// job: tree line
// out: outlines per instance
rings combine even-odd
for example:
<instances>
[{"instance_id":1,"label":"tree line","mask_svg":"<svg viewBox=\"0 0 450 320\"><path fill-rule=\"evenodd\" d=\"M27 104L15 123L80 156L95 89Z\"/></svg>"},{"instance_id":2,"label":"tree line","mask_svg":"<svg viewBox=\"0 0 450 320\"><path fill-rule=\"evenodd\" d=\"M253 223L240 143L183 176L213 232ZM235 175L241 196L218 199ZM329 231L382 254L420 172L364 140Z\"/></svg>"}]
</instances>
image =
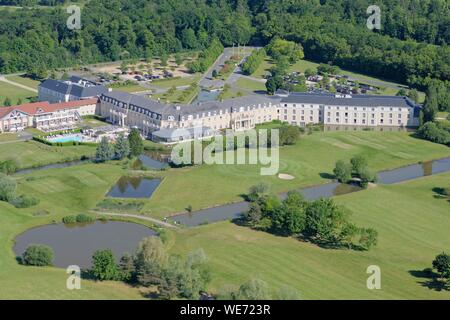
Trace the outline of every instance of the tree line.
<instances>
[{"instance_id":1,"label":"tree line","mask_svg":"<svg viewBox=\"0 0 450 320\"><path fill-rule=\"evenodd\" d=\"M245 75L252 75L258 68L267 56L266 51L264 48L253 51L252 53L246 60L243 64L242 66L242 70Z\"/></svg>"},{"instance_id":2,"label":"tree line","mask_svg":"<svg viewBox=\"0 0 450 320\"><path fill-rule=\"evenodd\" d=\"M280 200L277 196L269 193L267 185L261 184L252 187L246 199L250 202L250 209L241 217L244 223L253 228L284 236L293 236L303 240L309 241L325 247L331 247L335 248L344 247L357 250L368 250L377 244L378 232L372 228L363 228L357 226L349 220L351 214L349 210L334 203L333 199L321 199L311 202L306 201L298 191L289 191L284 200Z\"/></svg>"},{"instance_id":3,"label":"tree line","mask_svg":"<svg viewBox=\"0 0 450 320\"><path fill-rule=\"evenodd\" d=\"M205 291L207 283L211 280L210 269L207 263L207 257L202 249L197 250L192 252L185 257L169 254L162 241L157 237L149 237L141 240L134 254L125 254L120 260L121 263L117 264L114 256L110 249L96 251L92 258L92 267L89 273L93 278L102 281L109 280L122 281L139 286L156 288L158 298L167 300L177 298L193 299L194 300L199 298L200 292Z\"/></svg>"},{"instance_id":4,"label":"tree line","mask_svg":"<svg viewBox=\"0 0 450 320\"><path fill-rule=\"evenodd\" d=\"M110 143L106 137L103 137L97 147L96 151L95 162L103 162L111 160L121 160L127 157L138 157L144 151L144 147L142 138L138 129L133 128L127 138L122 134L119 134L114 144Z\"/></svg>"},{"instance_id":5,"label":"tree line","mask_svg":"<svg viewBox=\"0 0 450 320\"><path fill-rule=\"evenodd\" d=\"M419 89L426 89L434 79L441 81L448 91L450 76L449 22L449 8L445 0L406 0L399 3L394 0L381 0L377 2L382 8L382 30L374 32L366 28L366 9L371 4L369 0L309 1L200 0L171 1L154 0L100 0L87 2L82 12L83 29L74 31L66 29L67 13L60 7L41 10L24 9L11 11L2 11L2 24L0 28L0 73L11 73L44 67L48 69L114 60L157 56L188 50L206 50L216 38L225 46L253 43L266 45L277 38L293 41L303 47L305 57L315 61L334 64L344 68L408 84Z\"/></svg>"}]
</instances>

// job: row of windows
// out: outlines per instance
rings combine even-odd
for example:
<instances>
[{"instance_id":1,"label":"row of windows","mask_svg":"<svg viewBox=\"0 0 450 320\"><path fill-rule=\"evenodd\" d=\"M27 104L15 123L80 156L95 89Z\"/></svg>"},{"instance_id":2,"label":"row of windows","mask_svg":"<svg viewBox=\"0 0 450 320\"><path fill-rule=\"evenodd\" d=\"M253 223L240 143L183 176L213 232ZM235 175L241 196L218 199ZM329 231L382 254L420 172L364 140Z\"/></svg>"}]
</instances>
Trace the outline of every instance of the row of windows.
<instances>
[{"instance_id":1,"label":"row of windows","mask_svg":"<svg viewBox=\"0 0 450 320\"><path fill-rule=\"evenodd\" d=\"M398 113L400 114L397 114L397 118L402 118L402 114ZM339 117L340 115L340 113L338 112L336 112L335 116ZM393 118L393 114L391 112L389 115L389 118ZM344 116L347 117L349 116L349 113L344 113ZM363 112L362 117L366 117L367 115L368 114L364 113ZM382 113L380 115L382 119L384 117L384 113ZM375 114L371 114L371 118L375 118ZM328 116L330 117L331 116L331 112L328 112L327 115ZM354 117L356 117L359 115L356 113L354 113ZM408 115L408 119L410 117L409 113Z\"/></svg>"},{"instance_id":2,"label":"row of windows","mask_svg":"<svg viewBox=\"0 0 450 320\"><path fill-rule=\"evenodd\" d=\"M393 120L389 118L389 122L384 122L384 119L380 119L380 124L386 124L384 123L394 124ZM370 120L370 124L375 125L375 121L376 120L372 119ZM335 123L340 123L340 118L336 118L335 121ZM344 122L342 123L348 124L350 124L349 123L348 119L344 119ZM397 124L400 125L402 124L402 120L398 119L400 120L397 120ZM364 125L365 123L366 125L366 119L362 119L361 123ZM357 124L358 123L357 119L353 119L353 124ZM327 118L327 123L331 123L331 119L329 118Z\"/></svg>"},{"instance_id":3,"label":"row of windows","mask_svg":"<svg viewBox=\"0 0 450 320\"><path fill-rule=\"evenodd\" d=\"M370 108L364 107L348 107L330 106L326 106L320 105L320 108L332 109L341 110L339 109L343 108L343 110L348 110L353 108L353 110L357 111L357 110L362 108L363 111L366 111L368 109L372 110L370 111L375 111L376 108L374 107ZM293 104L292 107L299 107L306 108L304 107L310 108L314 108L314 105L305 105L303 104L299 105ZM388 108L386 108L387 109L391 111L394 111L394 108L392 107ZM284 107L289 107L289 105L288 104L284 104ZM381 111L382 109L384 112L385 108L385 107L381 107ZM402 107L401 109L399 106L398 111L402 111Z\"/></svg>"}]
</instances>

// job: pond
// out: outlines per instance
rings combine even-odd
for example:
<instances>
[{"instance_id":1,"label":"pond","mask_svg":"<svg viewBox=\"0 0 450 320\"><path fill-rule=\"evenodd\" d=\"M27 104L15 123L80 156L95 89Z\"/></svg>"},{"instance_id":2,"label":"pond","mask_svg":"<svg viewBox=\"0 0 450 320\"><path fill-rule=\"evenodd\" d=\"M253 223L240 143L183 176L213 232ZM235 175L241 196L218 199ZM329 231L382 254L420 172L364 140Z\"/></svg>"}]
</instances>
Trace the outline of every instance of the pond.
<instances>
[{"instance_id":1,"label":"pond","mask_svg":"<svg viewBox=\"0 0 450 320\"><path fill-rule=\"evenodd\" d=\"M133 165L134 169L137 169L142 167L143 166L148 169L158 170L162 170L167 167L169 166L168 161L169 157L160 159L158 159L148 154L143 154L138 157L138 158Z\"/></svg>"},{"instance_id":2,"label":"pond","mask_svg":"<svg viewBox=\"0 0 450 320\"><path fill-rule=\"evenodd\" d=\"M70 265L77 265L83 268L87 268L91 267L91 259L94 252L98 250L111 249L118 262L125 253L133 254L142 238L153 236L157 236L156 232L142 225L125 222L102 222L98 221L88 225L73 225L69 226L62 224L54 224L31 229L20 235L15 239L16 243L13 249L17 256L21 256L22 254L30 244L44 244L54 249L54 266L63 268L67 268Z\"/></svg>"},{"instance_id":3,"label":"pond","mask_svg":"<svg viewBox=\"0 0 450 320\"><path fill-rule=\"evenodd\" d=\"M392 184L410 180L422 177L440 173L450 171L450 158L439 159L439 160L424 162L420 164L411 165L396 169L387 171L380 172L378 175L379 183L386 184Z\"/></svg>"},{"instance_id":4,"label":"pond","mask_svg":"<svg viewBox=\"0 0 450 320\"><path fill-rule=\"evenodd\" d=\"M56 169L69 167L76 166L91 162L91 160L86 159L88 160L78 160L52 164L25 169L21 169L16 171L16 174L27 174L32 173L38 171L50 169Z\"/></svg>"},{"instance_id":5,"label":"pond","mask_svg":"<svg viewBox=\"0 0 450 320\"><path fill-rule=\"evenodd\" d=\"M203 102L216 101L220 93L220 91L218 90L208 91L210 90L201 90L200 92L192 104L201 103Z\"/></svg>"},{"instance_id":6,"label":"pond","mask_svg":"<svg viewBox=\"0 0 450 320\"><path fill-rule=\"evenodd\" d=\"M154 178L138 177L132 177L122 176L113 188L109 192L106 197L119 198L150 198L157 188L161 182L161 179Z\"/></svg>"}]
</instances>

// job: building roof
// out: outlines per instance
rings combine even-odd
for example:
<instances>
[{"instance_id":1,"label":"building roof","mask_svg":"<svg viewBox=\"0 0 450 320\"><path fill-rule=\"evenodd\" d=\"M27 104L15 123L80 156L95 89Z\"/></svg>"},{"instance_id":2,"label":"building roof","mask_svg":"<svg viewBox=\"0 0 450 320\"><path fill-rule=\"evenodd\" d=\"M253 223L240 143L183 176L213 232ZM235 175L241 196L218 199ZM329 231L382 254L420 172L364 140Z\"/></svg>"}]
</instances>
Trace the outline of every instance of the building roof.
<instances>
[{"instance_id":1,"label":"building roof","mask_svg":"<svg viewBox=\"0 0 450 320\"><path fill-rule=\"evenodd\" d=\"M46 100L45 102L41 102L29 103L15 106L5 107L0 107L0 118L2 118L10 113L15 110L17 110L30 115L37 114L39 110L43 110L39 113L45 113L50 109L50 105Z\"/></svg>"},{"instance_id":2,"label":"building roof","mask_svg":"<svg viewBox=\"0 0 450 320\"><path fill-rule=\"evenodd\" d=\"M91 99L73 100L75 101L64 102L53 104L50 105L52 106L59 109L64 109L75 108L83 106L92 105L97 103L98 102L98 98L89 98Z\"/></svg>"},{"instance_id":3,"label":"building roof","mask_svg":"<svg viewBox=\"0 0 450 320\"><path fill-rule=\"evenodd\" d=\"M174 104L163 104L155 100L148 99L141 96L123 92L114 91L103 94L104 97L108 97L125 103L134 105L151 111L160 115L166 120L168 116L172 116L176 118L186 115L194 115L199 113L223 110L223 111L241 107L254 106L261 104L277 103L281 100L277 97L271 97L260 95L253 95L236 98L223 101L216 101L197 103L188 105Z\"/></svg>"},{"instance_id":4,"label":"building roof","mask_svg":"<svg viewBox=\"0 0 450 320\"><path fill-rule=\"evenodd\" d=\"M81 106L88 105L96 104L98 100L97 98L88 99L52 104L46 101L42 102L38 102L6 107L0 107L0 118L2 118L10 113L15 110L20 111L29 115L44 114L54 112L59 110L77 108Z\"/></svg>"},{"instance_id":5,"label":"building roof","mask_svg":"<svg viewBox=\"0 0 450 320\"><path fill-rule=\"evenodd\" d=\"M416 104L409 98L401 96L384 96L362 95L349 95L309 93L290 93L289 96L282 98L280 103L319 104L329 106L346 106L353 107L351 106L374 107L401 107L416 108L421 106Z\"/></svg>"},{"instance_id":6,"label":"building roof","mask_svg":"<svg viewBox=\"0 0 450 320\"><path fill-rule=\"evenodd\" d=\"M48 79L41 83L39 87L58 92L64 95L70 94L71 95L81 99L99 96L104 93L108 92L108 89L104 86L91 81L74 76L72 76L68 81L56 80L52 79Z\"/></svg>"}]
</instances>

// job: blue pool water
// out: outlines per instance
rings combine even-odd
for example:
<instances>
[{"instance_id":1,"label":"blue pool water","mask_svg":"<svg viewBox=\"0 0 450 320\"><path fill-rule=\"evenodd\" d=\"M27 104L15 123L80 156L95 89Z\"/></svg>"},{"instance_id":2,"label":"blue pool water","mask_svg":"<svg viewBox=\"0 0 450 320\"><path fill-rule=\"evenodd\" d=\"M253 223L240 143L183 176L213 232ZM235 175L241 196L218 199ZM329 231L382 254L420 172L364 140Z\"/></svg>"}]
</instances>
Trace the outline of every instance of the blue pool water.
<instances>
[{"instance_id":1,"label":"blue pool water","mask_svg":"<svg viewBox=\"0 0 450 320\"><path fill-rule=\"evenodd\" d=\"M61 142L61 143L66 142L70 142L74 141L77 142L82 142L82 136L80 135L69 135L67 136L55 138L52 138L48 139L48 141L56 143Z\"/></svg>"}]
</instances>

